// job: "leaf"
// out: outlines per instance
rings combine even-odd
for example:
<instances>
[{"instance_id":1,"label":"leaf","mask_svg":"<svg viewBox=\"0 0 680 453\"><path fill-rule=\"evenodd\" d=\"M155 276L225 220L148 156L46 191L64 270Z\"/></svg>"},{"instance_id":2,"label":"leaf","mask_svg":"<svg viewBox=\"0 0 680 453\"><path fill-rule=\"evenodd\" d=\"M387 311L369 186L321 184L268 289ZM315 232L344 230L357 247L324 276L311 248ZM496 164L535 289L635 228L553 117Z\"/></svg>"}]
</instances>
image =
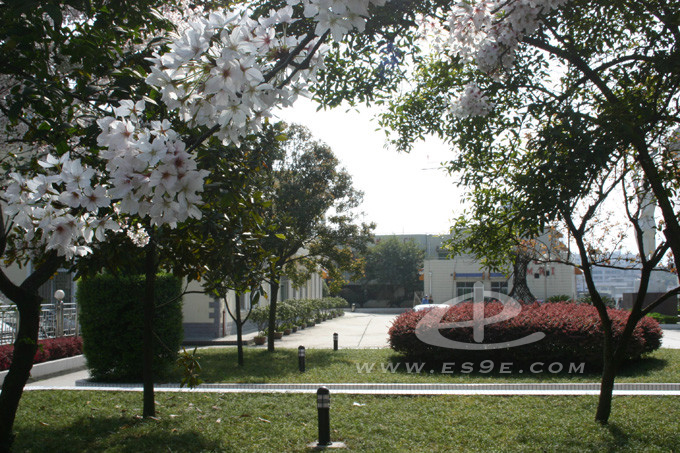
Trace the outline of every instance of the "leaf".
<instances>
[{"instance_id":1,"label":"leaf","mask_svg":"<svg viewBox=\"0 0 680 453\"><path fill-rule=\"evenodd\" d=\"M60 30L63 20L63 16L60 7L53 3L49 3L44 5L43 4L43 8L53 21L55 30Z\"/></svg>"}]
</instances>

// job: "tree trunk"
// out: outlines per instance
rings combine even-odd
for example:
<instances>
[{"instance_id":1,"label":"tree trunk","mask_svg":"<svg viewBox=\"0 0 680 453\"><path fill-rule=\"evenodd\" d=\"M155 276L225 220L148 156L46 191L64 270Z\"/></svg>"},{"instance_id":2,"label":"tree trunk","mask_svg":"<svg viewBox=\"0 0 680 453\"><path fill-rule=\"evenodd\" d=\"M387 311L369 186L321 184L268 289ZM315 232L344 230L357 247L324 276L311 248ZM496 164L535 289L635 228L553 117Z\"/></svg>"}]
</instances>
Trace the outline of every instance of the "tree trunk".
<instances>
[{"instance_id":1,"label":"tree trunk","mask_svg":"<svg viewBox=\"0 0 680 453\"><path fill-rule=\"evenodd\" d=\"M609 341L605 340L603 370L601 378L601 386L596 413L595 420L602 424L607 424L611 413L613 394L613 390L618 367L617 362L612 350L612 342L610 338Z\"/></svg>"},{"instance_id":2,"label":"tree trunk","mask_svg":"<svg viewBox=\"0 0 680 453\"><path fill-rule=\"evenodd\" d=\"M242 337L243 325L241 317L240 300L244 295L239 295L236 299L235 315L236 319L235 318L237 333L237 345L238 367L244 367L243 346L243 339Z\"/></svg>"},{"instance_id":3,"label":"tree trunk","mask_svg":"<svg viewBox=\"0 0 680 453\"><path fill-rule=\"evenodd\" d=\"M276 278L272 278L270 282L270 303L269 310L268 337L268 346L267 348L269 352L273 352L275 350L274 341L274 334L276 323L276 309L278 296L279 284L277 275Z\"/></svg>"},{"instance_id":4,"label":"tree trunk","mask_svg":"<svg viewBox=\"0 0 680 453\"><path fill-rule=\"evenodd\" d=\"M24 387L29 378L38 344L37 345L39 326L41 298L36 294L26 293L22 301L14 301L17 305L19 312L19 324L17 332L17 338L14 345L13 357L11 365L2 386L2 391L0 395L0 452L9 452L14 439L13 426Z\"/></svg>"},{"instance_id":5,"label":"tree trunk","mask_svg":"<svg viewBox=\"0 0 680 453\"><path fill-rule=\"evenodd\" d=\"M518 300L524 303L534 303L536 300L528 287L527 278L527 271L528 265L531 261L531 257L521 252L516 252L515 259L513 265L513 287L509 294L509 296Z\"/></svg>"},{"instance_id":6,"label":"tree trunk","mask_svg":"<svg viewBox=\"0 0 680 453\"><path fill-rule=\"evenodd\" d=\"M42 263L18 286L11 281L1 269L0 272L0 291L16 305L19 312L19 321L16 339L14 346L12 363L3 383L0 395L0 452L10 452L14 437L13 427L19 403L22 396L24 387L29 378L38 344L37 344L40 320L40 312L42 300L38 293L38 288L52 277L63 263L63 259L57 256L55 252L49 252ZM3 235L0 239L0 254L4 253L4 243L6 239ZM0 207L0 226L3 213Z\"/></svg>"},{"instance_id":7,"label":"tree trunk","mask_svg":"<svg viewBox=\"0 0 680 453\"><path fill-rule=\"evenodd\" d=\"M144 310L143 331L143 417L155 417L155 411L154 380L153 369L154 350L153 345L154 340L153 335L153 321L155 310L155 284L157 267L156 262L156 247L152 232L149 243L146 248L145 275L145 285L143 305Z\"/></svg>"}]
</instances>

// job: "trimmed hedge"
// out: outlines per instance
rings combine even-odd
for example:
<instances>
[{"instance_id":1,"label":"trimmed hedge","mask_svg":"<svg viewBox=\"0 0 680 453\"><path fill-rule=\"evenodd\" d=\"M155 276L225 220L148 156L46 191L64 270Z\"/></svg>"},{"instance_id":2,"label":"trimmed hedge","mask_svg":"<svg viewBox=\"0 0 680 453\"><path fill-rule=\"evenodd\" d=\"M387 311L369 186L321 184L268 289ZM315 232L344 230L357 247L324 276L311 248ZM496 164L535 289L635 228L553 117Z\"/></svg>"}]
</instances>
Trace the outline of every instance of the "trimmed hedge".
<instances>
[{"instance_id":1,"label":"trimmed hedge","mask_svg":"<svg viewBox=\"0 0 680 453\"><path fill-rule=\"evenodd\" d=\"M589 366L599 367L602 363L603 332L596 309L591 305L568 303L548 303L523 306L520 314L513 318L484 326L484 344L518 340L536 332L545 332L546 337L534 343L517 347L479 351L443 348L424 343L416 337L415 328L428 311L408 311L397 317L389 331L389 341L392 349L411 358L416 358L428 361L467 361L476 363L482 360L498 360L525 363L542 361L561 362L584 362ZM658 322L646 316L637 325L627 351L626 359L635 359L660 347L662 333ZM472 320L473 303L465 303L450 307L440 322L456 322ZM467 343L474 343L472 327L440 329L443 336L452 340ZM615 343L619 340L629 315L629 311L608 309L612 321ZM503 303L495 302L485 304L485 318L502 312Z\"/></svg>"},{"instance_id":2,"label":"trimmed hedge","mask_svg":"<svg viewBox=\"0 0 680 453\"><path fill-rule=\"evenodd\" d=\"M34 358L33 364L71 357L82 354L83 346L83 342L81 337L62 337L42 340L38 341L38 349ZM0 347L0 372L9 369L13 356L14 345L4 345Z\"/></svg>"},{"instance_id":3,"label":"trimmed hedge","mask_svg":"<svg viewBox=\"0 0 680 453\"><path fill-rule=\"evenodd\" d=\"M328 297L321 299L289 299L277 302L277 331L281 330L286 327L294 326L298 326L304 323L316 322L318 319L333 316L340 316L344 315L344 308L348 308L348 304L345 299L338 297ZM269 310L269 305L262 304L254 307L252 311L249 319L257 325L259 333L265 333L268 324Z\"/></svg>"},{"instance_id":4,"label":"trimmed hedge","mask_svg":"<svg viewBox=\"0 0 680 453\"><path fill-rule=\"evenodd\" d=\"M141 298L144 292L145 276L115 276L107 274L79 281L77 296L80 308L80 318L85 357L92 376L95 380L108 381L138 381L142 379L143 323L143 306ZM173 367L177 358L183 335L182 316L181 281L172 275L162 274L156 278L154 331L156 335L154 346L154 374L156 379L163 379Z\"/></svg>"}]
</instances>

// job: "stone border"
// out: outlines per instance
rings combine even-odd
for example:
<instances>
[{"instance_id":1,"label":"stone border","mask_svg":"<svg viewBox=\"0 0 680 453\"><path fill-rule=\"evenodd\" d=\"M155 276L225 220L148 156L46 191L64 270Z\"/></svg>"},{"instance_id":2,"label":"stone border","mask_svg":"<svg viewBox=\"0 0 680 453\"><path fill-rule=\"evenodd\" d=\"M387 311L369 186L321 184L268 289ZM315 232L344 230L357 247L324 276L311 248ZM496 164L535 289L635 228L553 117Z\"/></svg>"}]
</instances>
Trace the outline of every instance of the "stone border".
<instances>
[{"instance_id":1,"label":"stone border","mask_svg":"<svg viewBox=\"0 0 680 453\"><path fill-rule=\"evenodd\" d=\"M83 354L75 356L36 364L33 365L29 382L32 382L38 379L43 379L69 373L81 370L86 368L86 361ZM0 372L0 386L3 383L8 370Z\"/></svg>"}]
</instances>

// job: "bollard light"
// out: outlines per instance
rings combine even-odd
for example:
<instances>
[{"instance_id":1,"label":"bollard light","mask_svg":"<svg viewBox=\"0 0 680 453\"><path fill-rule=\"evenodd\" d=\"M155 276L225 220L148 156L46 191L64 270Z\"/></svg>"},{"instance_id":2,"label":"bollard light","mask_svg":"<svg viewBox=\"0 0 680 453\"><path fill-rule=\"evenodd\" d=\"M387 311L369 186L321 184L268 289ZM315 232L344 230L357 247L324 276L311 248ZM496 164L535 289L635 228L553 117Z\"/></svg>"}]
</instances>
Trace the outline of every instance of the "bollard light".
<instances>
[{"instance_id":1,"label":"bollard light","mask_svg":"<svg viewBox=\"0 0 680 453\"><path fill-rule=\"evenodd\" d=\"M351 312L355 312L356 306L356 304L354 303L352 303L351 308Z\"/></svg>"},{"instance_id":2,"label":"bollard light","mask_svg":"<svg viewBox=\"0 0 680 453\"><path fill-rule=\"evenodd\" d=\"M338 333L334 333L333 336L333 348L336 352L338 349Z\"/></svg>"},{"instance_id":3,"label":"bollard light","mask_svg":"<svg viewBox=\"0 0 680 453\"><path fill-rule=\"evenodd\" d=\"M317 391L318 426L318 431L319 435L318 446L327 446L331 444L330 435L329 413L330 409L330 393L328 388L324 387L320 387Z\"/></svg>"},{"instance_id":4,"label":"bollard light","mask_svg":"<svg viewBox=\"0 0 680 453\"><path fill-rule=\"evenodd\" d=\"M300 372L305 372L305 364L306 354L305 347L301 345L298 349L299 369Z\"/></svg>"}]
</instances>

